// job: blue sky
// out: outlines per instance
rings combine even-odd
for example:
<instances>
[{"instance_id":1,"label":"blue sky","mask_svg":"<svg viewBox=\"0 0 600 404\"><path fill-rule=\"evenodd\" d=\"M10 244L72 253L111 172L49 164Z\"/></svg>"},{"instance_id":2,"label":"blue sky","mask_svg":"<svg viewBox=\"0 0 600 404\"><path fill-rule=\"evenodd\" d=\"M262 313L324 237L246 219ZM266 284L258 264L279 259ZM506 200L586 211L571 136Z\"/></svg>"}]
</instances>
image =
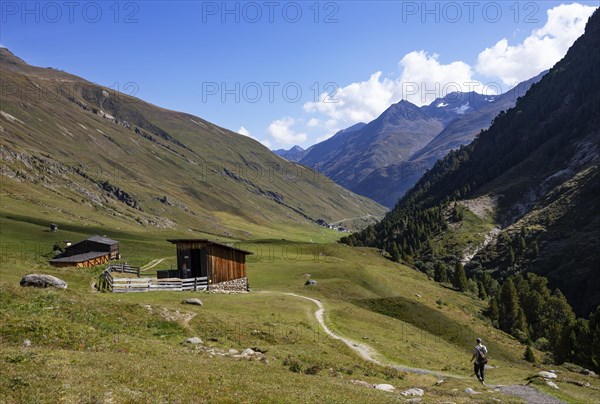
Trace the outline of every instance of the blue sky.
<instances>
[{"instance_id":1,"label":"blue sky","mask_svg":"<svg viewBox=\"0 0 600 404\"><path fill-rule=\"evenodd\" d=\"M588 17L599 0L570 3L547 1L540 2L328 1L163 2L159 1L90 2L39 2L3 1L0 5L0 43L31 64L59 68L97 83L122 90L163 107L192 113L229 129L247 134L273 148L299 144L306 147L356 122L373 119L391 104L405 98L420 105L456 89L493 93L533 76L557 62L582 30Z\"/></svg>"}]
</instances>

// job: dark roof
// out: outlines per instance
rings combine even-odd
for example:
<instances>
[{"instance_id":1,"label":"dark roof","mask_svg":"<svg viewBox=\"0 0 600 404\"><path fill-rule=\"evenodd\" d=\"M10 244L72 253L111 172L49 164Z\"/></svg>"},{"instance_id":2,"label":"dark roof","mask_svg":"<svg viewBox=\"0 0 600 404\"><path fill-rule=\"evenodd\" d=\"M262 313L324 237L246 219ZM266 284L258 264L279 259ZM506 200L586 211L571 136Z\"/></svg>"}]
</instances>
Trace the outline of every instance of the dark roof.
<instances>
[{"instance_id":1,"label":"dark roof","mask_svg":"<svg viewBox=\"0 0 600 404\"><path fill-rule=\"evenodd\" d=\"M69 262L78 263L83 262L103 256L109 255L109 252L88 252L79 254L72 256L57 258L53 259L48 262L52 263L58 263Z\"/></svg>"},{"instance_id":2,"label":"dark roof","mask_svg":"<svg viewBox=\"0 0 600 404\"><path fill-rule=\"evenodd\" d=\"M93 236L89 237L85 240L87 240L103 244L112 245L116 244L119 242L106 237L95 235Z\"/></svg>"},{"instance_id":3,"label":"dark roof","mask_svg":"<svg viewBox=\"0 0 600 404\"><path fill-rule=\"evenodd\" d=\"M210 240L206 239L168 239L167 241L175 244L182 243L205 243L208 245L215 245L223 247L228 249L235 250L248 255L252 255L255 254L249 251L237 248L230 245Z\"/></svg>"}]
</instances>

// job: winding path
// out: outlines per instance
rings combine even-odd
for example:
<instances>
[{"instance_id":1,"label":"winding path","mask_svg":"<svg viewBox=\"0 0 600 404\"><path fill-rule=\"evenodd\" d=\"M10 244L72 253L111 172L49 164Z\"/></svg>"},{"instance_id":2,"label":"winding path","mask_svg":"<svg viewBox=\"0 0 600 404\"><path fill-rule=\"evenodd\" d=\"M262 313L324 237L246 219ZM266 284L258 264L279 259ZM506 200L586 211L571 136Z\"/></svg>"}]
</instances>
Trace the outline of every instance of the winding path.
<instances>
[{"instance_id":1,"label":"winding path","mask_svg":"<svg viewBox=\"0 0 600 404\"><path fill-rule=\"evenodd\" d=\"M376 216L369 214L366 215L358 217L347 218L328 223L332 225L339 224L340 224L346 221L362 219L376 218L374 217Z\"/></svg>"},{"instance_id":2,"label":"winding path","mask_svg":"<svg viewBox=\"0 0 600 404\"><path fill-rule=\"evenodd\" d=\"M329 329L324 320L324 307L321 301L316 299L292 293L286 293L280 292L284 294L311 301L317 305L318 309L314 314L317 321L327 335L334 339L340 340L344 343L351 349L358 353L360 357L366 360L382 366L388 366L401 371L419 374L430 374L439 377L451 377L459 379L464 379L464 376L455 375L438 372L430 370L396 365L390 365L383 363L374 357L380 355L372 348L365 344L358 343L348 338L340 336Z\"/></svg>"},{"instance_id":3,"label":"winding path","mask_svg":"<svg viewBox=\"0 0 600 404\"><path fill-rule=\"evenodd\" d=\"M512 396L524 399L527 403L540 404L565 404L564 402L553 396L543 393L536 389L529 386L521 385L510 385L508 386L498 386L497 390L503 394Z\"/></svg>"},{"instance_id":4,"label":"winding path","mask_svg":"<svg viewBox=\"0 0 600 404\"><path fill-rule=\"evenodd\" d=\"M153 268L157 265L159 264L168 257L164 257L164 258L155 259L151 261L145 265L140 268L141 271L145 271Z\"/></svg>"},{"instance_id":5,"label":"winding path","mask_svg":"<svg viewBox=\"0 0 600 404\"><path fill-rule=\"evenodd\" d=\"M274 293L292 296L310 301L317 305L318 309L314 314L317 321L327 335L334 339L340 340L357 353L364 359L382 366L388 366L401 371L418 374L430 374L441 378L450 377L456 379L467 379L463 376L443 373L425 369L415 368L396 365L391 365L383 363L374 357L379 355L374 349L365 344L358 343L348 338L343 337L331 331L324 321L324 307L321 301L316 299L289 292L275 292L263 291L263 293ZM488 387L494 389L502 394L520 398L531 404L564 404L564 402L551 395L542 392L529 386L521 385L493 386L485 385Z\"/></svg>"}]
</instances>

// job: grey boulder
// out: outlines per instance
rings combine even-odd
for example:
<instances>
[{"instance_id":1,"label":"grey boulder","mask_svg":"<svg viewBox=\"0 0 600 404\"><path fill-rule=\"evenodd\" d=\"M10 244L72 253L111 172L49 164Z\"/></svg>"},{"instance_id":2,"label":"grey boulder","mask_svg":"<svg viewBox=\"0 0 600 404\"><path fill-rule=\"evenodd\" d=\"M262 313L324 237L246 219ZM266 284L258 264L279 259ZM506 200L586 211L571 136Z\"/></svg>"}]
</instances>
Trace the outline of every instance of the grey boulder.
<instances>
[{"instance_id":1,"label":"grey boulder","mask_svg":"<svg viewBox=\"0 0 600 404\"><path fill-rule=\"evenodd\" d=\"M402 395L406 397L419 397L423 396L424 392L424 390L419 388L412 388L399 393Z\"/></svg>"},{"instance_id":2,"label":"grey boulder","mask_svg":"<svg viewBox=\"0 0 600 404\"><path fill-rule=\"evenodd\" d=\"M67 289L67 283L59 278L50 275L38 274L29 274L21 278L20 285L24 287L38 287L42 288L53 287L61 289Z\"/></svg>"},{"instance_id":3,"label":"grey boulder","mask_svg":"<svg viewBox=\"0 0 600 404\"><path fill-rule=\"evenodd\" d=\"M197 298L187 298L182 301L183 304L188 304L193 305L202 306L203 304L201 300Z\"/></svg>"},{"instance_id":4,"label":"grey boulder","mask_svg":"<svg viewBox=\"0 0 600 404\"><path fill-rule=\"evenodd\" d=\"M557 377L557 375L555 373L547 371L540 371L534 376L540 377L546 379L556 379Z\"/></svg>"}]
</instances>

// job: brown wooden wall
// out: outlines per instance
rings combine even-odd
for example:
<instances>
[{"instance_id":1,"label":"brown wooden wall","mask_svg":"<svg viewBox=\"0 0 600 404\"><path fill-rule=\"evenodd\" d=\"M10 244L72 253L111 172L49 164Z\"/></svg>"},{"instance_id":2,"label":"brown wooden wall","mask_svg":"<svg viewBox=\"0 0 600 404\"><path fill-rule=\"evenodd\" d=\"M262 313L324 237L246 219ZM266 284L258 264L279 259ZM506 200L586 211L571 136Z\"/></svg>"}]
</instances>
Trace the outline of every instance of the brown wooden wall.
<instances>
[{"instance_id":1,"label":"brown wooden wall","mask_svg":"<svg viewBox=\"0 0 600 404\"><path fill-rule=\"evenodd\" d=\"M80 263L77 264L77 267L91 267L108 263L110 259L108 255L103 256L99 257Z\"/></svg>"},{"instance_id":2,"label":"brown wooden wall","mask_svg":"<svg viewBox=\"0 0 600 404\"><path fill-rule=\"evenodd\" d=\"M110 259L108 254L103 256L97 257L86 261L80 262L51 262L50 265L63 268L68 267L75 267L84 268L91 267L108 263Z\"/></svg>"},{"instance_id":3,"label":"brown wooden wall","mask_svg":"<svg viewBox=\"0 0 600 404\"><path fill-rule=\"evenodd\" d=\"M241 253L241 252L216 245L208 245L208 276L211 283L217 283L242 278L247 276L246 271L245 254Z\"/></svg>"}]
</instances>

